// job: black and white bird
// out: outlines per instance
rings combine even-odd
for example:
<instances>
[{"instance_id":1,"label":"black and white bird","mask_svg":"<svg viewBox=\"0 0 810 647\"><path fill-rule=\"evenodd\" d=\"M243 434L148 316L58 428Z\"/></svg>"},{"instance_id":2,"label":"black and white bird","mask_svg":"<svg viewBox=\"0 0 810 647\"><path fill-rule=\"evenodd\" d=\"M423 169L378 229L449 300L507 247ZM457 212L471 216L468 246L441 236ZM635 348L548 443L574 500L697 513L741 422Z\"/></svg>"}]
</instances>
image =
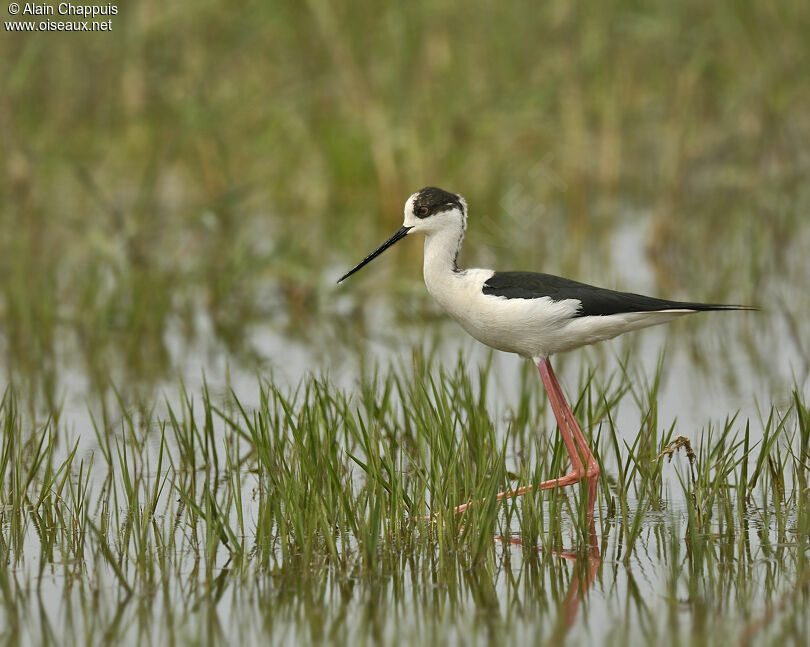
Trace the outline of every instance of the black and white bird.
<instances>
[{"instance_id":1,"label":"black and white bird","mask_svg":"<svg viewBox=\"0 0 810 647\"><path fill-rule=\"evenodd\" d=\"M458 268L457 261L467 223L467 204L461 196L435 187L426 187L410 196L405 204L403 227L338 281L342 282L407 235L421 233L425 235L423 273L427 290L444 310L475 338L490 347L530 359L537 365L555 415L571 464L571 471L564 476L537 484L538 490L570 485L584 479L597 480L600 469L562 391L549 361L551 355L612 338L623 333L667 322L679 317L701 311L755 309L745 306L674 301L600 288L545 273ZM498 498L521 495L533 488L529 486L498 494ZM457 506L456 512L462 512L469 504Z\"/></svg>"}]
</instances>

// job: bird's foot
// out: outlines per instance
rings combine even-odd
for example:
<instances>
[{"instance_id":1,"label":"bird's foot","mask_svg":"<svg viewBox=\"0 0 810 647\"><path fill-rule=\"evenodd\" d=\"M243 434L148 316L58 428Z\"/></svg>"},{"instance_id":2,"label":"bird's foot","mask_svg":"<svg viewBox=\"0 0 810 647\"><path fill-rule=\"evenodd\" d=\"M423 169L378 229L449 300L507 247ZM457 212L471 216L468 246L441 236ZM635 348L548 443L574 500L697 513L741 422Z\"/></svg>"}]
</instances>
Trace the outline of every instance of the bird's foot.
<instances>
[{"instance_id":1,"label":"bird's foot","mask_svg":"<svg viewBox=\"0 0 810 647\"><path fill-rule=\"evenodd\" d=\"M539 484L536 488L543 490L552 489L558 487L565 487L579 482L583 480L588 481L598 479L600 472L599 465L595 459L591 458L588 462L587 467L583 466L573 469L567 474L557 479L553 479L545 481Z\"/></svg>"},{"instance_id":2,"label":"bird's foot","mask_svg":"<svg viewBox=\"0 0 810 647\"><path fill-rule=\"evenodd\" d=\"M564 476L542 482L537 486L530 485L498 493L495 498L498 500L509 498L522 496L535 489L541 490L545 490L573 485L583 480L587 482L594 481L600 476L600 468L595 458L591 457L588 461L587 467L583 466L574 469ZM472 501L459 505L454 508L454 514L459 514L464 512L474 505L486 503L486 499L482 499L478 501Z\"/></svg>"}]
</instances>

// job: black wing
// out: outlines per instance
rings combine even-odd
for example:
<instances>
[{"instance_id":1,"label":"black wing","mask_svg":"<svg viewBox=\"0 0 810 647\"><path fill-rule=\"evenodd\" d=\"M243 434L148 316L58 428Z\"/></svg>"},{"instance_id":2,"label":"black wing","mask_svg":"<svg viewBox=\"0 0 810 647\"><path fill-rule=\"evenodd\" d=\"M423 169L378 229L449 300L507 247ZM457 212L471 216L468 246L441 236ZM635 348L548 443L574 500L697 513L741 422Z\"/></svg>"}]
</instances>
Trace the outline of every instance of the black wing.
<instances>
[{"instance_id":1,"label":"black wing","mask_svg":"<svg viewBox=\"0 0 810 647\"><path fill-rule=\"evenodd\" d=\"M623 313L656 311L672 309L683 309L700 311L721 310L749 310L756 309L747 306L671 301L632 293L622 292L601 288L548 274L527 272L497 272L483 284L483 294L505 297L509 299L532 299L548 297L555 301L575 299L580 301L581 307L575 316L609 315Z\"/></svg>"}]
</instances>

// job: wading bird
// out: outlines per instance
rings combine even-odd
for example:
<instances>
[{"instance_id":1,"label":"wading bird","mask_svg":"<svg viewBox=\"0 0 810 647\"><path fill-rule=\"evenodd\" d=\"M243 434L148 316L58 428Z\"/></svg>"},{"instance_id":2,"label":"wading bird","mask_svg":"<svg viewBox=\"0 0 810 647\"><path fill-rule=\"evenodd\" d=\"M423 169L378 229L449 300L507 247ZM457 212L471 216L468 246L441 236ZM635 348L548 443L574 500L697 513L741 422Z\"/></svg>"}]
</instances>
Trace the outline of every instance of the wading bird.
<instances>
[{"instance_id":1,"label":"wading bird","mask_svg":"<svg viewBox=\"0 0 810 647\"><path fill-rule=\"evenodd\" d=\"M533 486L540 490L571 485L583 479L596 483L600 468L566 399L549 361L551 355L615 337L623 333L667 322L684 315L701 311L754 309L746 306L673 301L601 288L543 273L458 268L457 260L467 223L467 204L461 196L435 187L426 187L410 196L405 205L403 226L383 244L337 281L342 282L407 235L419 233L425 234L423 274L428 291L444 310L477 340L497 350L515 353L534 362L538 368L560 430L572 469L565 475ZM522 495L534 488L530 485L497 494L498 499ZM463 512L470 504L457 506L455 512Z\"/></svg>"}]
</instances>

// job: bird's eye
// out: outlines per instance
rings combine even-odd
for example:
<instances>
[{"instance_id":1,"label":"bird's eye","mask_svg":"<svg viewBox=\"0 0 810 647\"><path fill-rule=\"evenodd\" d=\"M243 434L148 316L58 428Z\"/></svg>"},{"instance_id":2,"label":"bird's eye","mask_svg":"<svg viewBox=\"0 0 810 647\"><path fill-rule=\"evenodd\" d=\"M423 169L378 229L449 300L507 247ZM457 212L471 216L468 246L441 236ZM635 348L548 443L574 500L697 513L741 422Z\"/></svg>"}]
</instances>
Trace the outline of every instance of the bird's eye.
<instances>
[{"instance_id":1,"label":"bird's eye","mask_svg":"<svg viewBox=\"0 0 810 647\"><path fill-rule=\"evenodd\" d=\"M428 207L424 206L417 208L416 213L417 216L423 217L428 215L429 211Z\"/></svg>"}]
</instances>

